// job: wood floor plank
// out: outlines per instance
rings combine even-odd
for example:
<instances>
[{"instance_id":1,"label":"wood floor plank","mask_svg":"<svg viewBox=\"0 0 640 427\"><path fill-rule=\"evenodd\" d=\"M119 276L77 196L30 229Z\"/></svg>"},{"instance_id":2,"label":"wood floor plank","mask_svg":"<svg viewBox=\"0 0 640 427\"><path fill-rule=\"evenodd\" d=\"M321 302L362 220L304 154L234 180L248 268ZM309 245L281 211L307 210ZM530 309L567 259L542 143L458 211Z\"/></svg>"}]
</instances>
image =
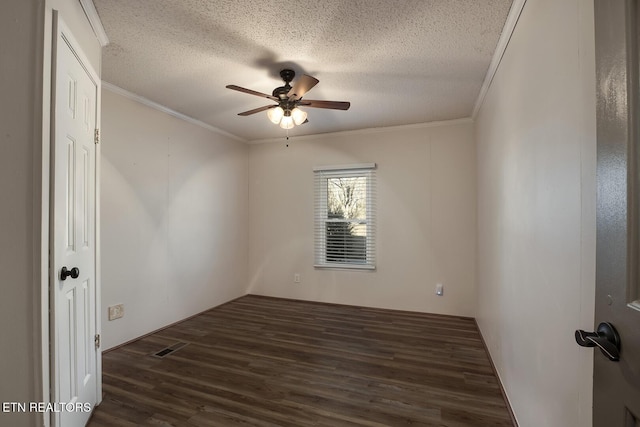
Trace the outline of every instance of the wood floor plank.
<instances>
[{"instance_id":1,"label":"wood floor plank","mask_svg":"<svg viewBox=\"0 0 640 427\"><path fill-rule=\"evenodd\" d=\"M474 321L468 318L298 301L248 295L102 355L104 402L96 408L88 425L92 427L133 425L189 427L196 426L317 426L338 427L370 426L512 426L511 420ZM162 359L151 354L179 342L189 344Z\"/></svg>"}]
</instances>

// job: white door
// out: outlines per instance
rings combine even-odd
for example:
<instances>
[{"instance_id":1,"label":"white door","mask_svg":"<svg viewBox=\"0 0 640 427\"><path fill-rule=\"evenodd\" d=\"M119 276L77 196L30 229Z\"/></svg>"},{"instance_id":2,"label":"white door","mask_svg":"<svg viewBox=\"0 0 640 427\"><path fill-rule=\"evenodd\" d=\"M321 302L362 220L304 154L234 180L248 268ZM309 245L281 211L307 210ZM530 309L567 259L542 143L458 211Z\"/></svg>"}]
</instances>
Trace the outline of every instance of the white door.
<instances>
[{"instance_id":1,"label":"white door","mask_svg":"<svg viewBox=\"0 0 640 427\"><path fill-rule=\"evenodd\" d=\"M96 341L96 246L95 208L96 158L95 138L98 84L95 73L91 72L67 29L58 21L54 50L53 96L52 206L53 257L52 268L52 369L53 373L52 402L60 406L53 416L54 425L65 427L85 426L90 414L89 410L98 402L98 351Z\"/></svg>"}]
</instances>

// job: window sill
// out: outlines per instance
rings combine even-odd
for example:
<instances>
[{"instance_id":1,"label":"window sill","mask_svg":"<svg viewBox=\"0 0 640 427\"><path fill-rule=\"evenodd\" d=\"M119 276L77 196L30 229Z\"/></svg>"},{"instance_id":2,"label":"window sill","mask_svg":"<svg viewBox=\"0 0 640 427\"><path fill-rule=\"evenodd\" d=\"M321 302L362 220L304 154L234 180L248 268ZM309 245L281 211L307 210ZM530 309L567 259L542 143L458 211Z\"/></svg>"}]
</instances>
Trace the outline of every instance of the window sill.
<instances>
[{"instance_id":1,"label":"window sill","mask_svg":"<svg viewBox=\"0 0 640 427\"><path fill-rule=\"evenodd\" d=\"M372 271L377 270L375 266L368 265L346 264L322 264L320 265L314 265L314 268L321 269L345 270L359 270Z\"/></svg>"}]
</instances>

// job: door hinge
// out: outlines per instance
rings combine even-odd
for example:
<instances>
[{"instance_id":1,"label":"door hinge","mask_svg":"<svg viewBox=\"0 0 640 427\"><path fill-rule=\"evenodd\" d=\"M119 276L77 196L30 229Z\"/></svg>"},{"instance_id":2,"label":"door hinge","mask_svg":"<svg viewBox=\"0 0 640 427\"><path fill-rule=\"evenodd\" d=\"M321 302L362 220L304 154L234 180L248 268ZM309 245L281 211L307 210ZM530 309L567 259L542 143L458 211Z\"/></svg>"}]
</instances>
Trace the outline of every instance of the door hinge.
<instances>
[{"instance_id":1,"label":"door hinge","mask_svg":"<svg viewBox=\"0 0 640 427\"><path fill-rule=\"evenodd\" d=\"M95 345L96 349L99 348L100 348L101 342L101 338L100 334L96 334L94 338Z\"/></svg>"},{"instance_id":2,"label":"door hinge","mask_svg":"<svg viewBox=\"0 0 640 427\"><path fill-rule=\"evenodd\" d=\"M94 142L95 144L99 144L100 142L100 131L97 127L94 132Z\"/></svg>"}]
</instances>

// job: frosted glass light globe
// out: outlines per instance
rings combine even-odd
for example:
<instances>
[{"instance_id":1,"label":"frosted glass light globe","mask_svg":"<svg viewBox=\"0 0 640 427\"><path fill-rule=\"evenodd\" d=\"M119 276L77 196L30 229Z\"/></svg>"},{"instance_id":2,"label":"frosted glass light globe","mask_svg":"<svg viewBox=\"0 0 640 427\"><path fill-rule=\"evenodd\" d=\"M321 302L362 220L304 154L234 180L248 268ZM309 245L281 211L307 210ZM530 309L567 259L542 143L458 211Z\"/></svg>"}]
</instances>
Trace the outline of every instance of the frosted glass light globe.
<instances>
[{"instance_id":1,"label":"frosted glass light globe","mask_svg":"<svg viewBox=\"0 0 640 427\"><path fill-rule=\"evenodd\" d=\"M307 112L304 111L297 107L292 110L291 115L295 124L298 125L302 125L300 124L304 123L307 118Z\"/></svg>"},{"instance_id":2,"label":"frosted glass light globe","mask_svg":"<svg viewBox=\"0 0 640 427\"><path fill-rule=\"evenodd\" d=\"M267 110L267 114L270 121L275 124L279 124L281 120L284 115L284 110L280 107L278 105L278 107Z\"/></svg>"},{"instance_id":3,"label":"frosted glass light globe","mask_svg":"<svg viewBox=\"0 0 640 427\"><path fill-rule=\"evenodd\" d=\"M290 116L283 116L280 122L280 127L284 129L290 129L294 127L295 126L294 123L293 118Z\"/></svg>"}]
</instances>

